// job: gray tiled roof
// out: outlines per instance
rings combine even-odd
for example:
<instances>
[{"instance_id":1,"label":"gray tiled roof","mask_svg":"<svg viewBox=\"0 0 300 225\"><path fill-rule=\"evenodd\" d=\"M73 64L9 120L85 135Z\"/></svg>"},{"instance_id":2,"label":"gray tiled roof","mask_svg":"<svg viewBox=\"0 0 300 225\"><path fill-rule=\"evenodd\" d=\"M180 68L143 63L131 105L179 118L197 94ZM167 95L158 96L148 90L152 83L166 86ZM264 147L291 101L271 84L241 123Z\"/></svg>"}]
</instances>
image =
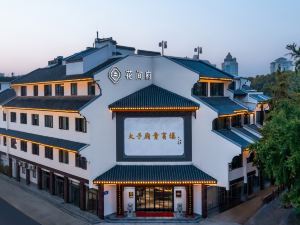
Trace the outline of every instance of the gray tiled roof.
<instances>
[{"instance_id":1,"label":"gray tiled roof","mask_svg":"<svg viewBox=\"0 0 300 225\"><path fill-rule=\"evenodd\" d=\"M108 171L97 177L94 181L103 182L107 181L112 182L138 182L136 181L153 182L157 181L164 182L183 182L187 181L198 182L216 182L216 180L212 177L196 167L192 165L116 165Z\"/></svg>"},{"instance_id":2,"label":"gray tiled roof","mask_svg":"<svg viewBox=\"0 0 300 225\"><path fill-rule=\"evenodd\" d=\"M57 110L67 110L78 111L94 98L97 98L94 96L48 96L50 97L45 96L25 97L23 97L19 96L4 104L3 107L7 107L28 108L44 109Z\"/></svg>"},{"instance_id":3,"label":"gray tiled roof","mask_svg":"<svg viewBox=\"0 0 300 225\"><path fill-rule=\"evenodd\" d=\"M1 92L0 93L0 105L1 105L7 102L16 97L16 91L15 93L14 89L10 89L12 88L8 89L7 89Z\"/></svg>"},{"instance_id":4,"label":"gray tiled roof","mask_svg":"<svg viewBox=\"0 0 300 225\"><path fill-rule=\"evenodd\" d=\"M199 74L200 78L202 77L217 78L233 79L235 77L234 76L223 71L201 60L197 60L185 58L173 57L165 57L167 58L174 62L175 62Z\"/></svg>"},{"instance_id":5,"label":"gray tiled roof","mask_svg":"<svg viewBox=\"0 0 300 225\"><path fill-rule=\"evenodd\" d=\"M235 129L247 137L253 140L254 141L258 141L260 138L247 130L245 128L241 127L239 128L233 128Z\"/></svg>"},{"instance_id":6,"label":"gray tiled roof","mask_svg":"<svg viewBox=\"0 0 300 225\"><path fill-rule=\"evenodd\" d=\"M242 110L247 110L248 112L248 109L231 100L229 97L205 97L193 96L197 99L204 103L217 112L219 116L224 115L233 114L237 111Z\"/></svg>"},{"instance_id":7,"label":"gray tiled roof","mask_svg":"<svg viewBox=\"0 0 300 225\"><path fill-rule=\"evenodd\" d=\"M72 62L81 61L84 57L89 55L99 50L99 48L94 48L90 47L92 48L87 48L87 49L80 52L74 54L65 58L64 60L67 62Z\"/></svg>"},{"instance_id":8,"label":"gray tiled roof","mask_svg":"<svg viewBox=\"0 0 300 225\"><path fill-rule=\"evenodd\" d=\"M155 85L151 85L131 94L109 105L109 108L153 108L174 107L178 108L183 107L199 107L199 104L191 100Z\"/></svg>"},{"instance_id":9,"label":"gray tiled roof","mask_svg":"<svg viewBox=\"0 0 300 225\"><path fill-rule=\"evenodd\" d=\"M6 76L0 76L0 82L10 82L18 78L19 77L14 76L10 77Z\"/></svg>"},{"instance_id":10,"label":"gray tiled roof","mask_svg":"<svg viewBox=\"0 0 300 225\"><path fill-rule=\"evenodd\" d=\"M271 98L263 94L249 94L250 97L254 99L258 102L265 102L270 100Z\"/></svg>"},{"instance_id":11,"label":"gray tiled roof","mask_svg":"<svg viewBox=\"0 0 300 225\"><path fill-rule=\"evenodd\" d=\"M63 139L56 138L45 136L29 133L19 131L0 128L0 134L3 135L14 137L18 139L21 139L29 141L36 142L41 144L69 150L74 151L79 151L88 146L87 144L71 141Z\"/></svg>"},{"instance_id":12,"label":"gray tiled roof","mask_svg":"<svg viewBox=\"0 0 300 225\"><path fill-rule=\"evenodd\" d=\"M225 130L216 130L215 132L219 134L229 140L235 144L239 146L243 149L248 147L251 143L243 138L237 134L230 130L229 130L223 129Z\"/></svg>"},{"instance_id":13,"label":"gray tiled roof","mask_svg":"<svg viewBox=\"0 0 300 225\"><path fill-rule=\"evenodd\" d=\"M249 125L247 125L247 127L261 135L261 130L257 125L253 124Z\"/></svg>"},{"instance_id":14,"label":"gray tiled roof","mask_svg":"<svg viewBox=\"0 0 300 225\"><path fill-rule=\"evenodd\" d=\"M126 56L124 57L117 57L111 58L102 63L89 71L83 74L73 75L66 75L66 65L57 65L50 67L44 68L40 68L33 71L13 81L12 84L32 83L41 82L59 81L62 80L72 80L88 78L93 78L96 73L123 59L127 57Z\"/></svg>"}]
</instances>

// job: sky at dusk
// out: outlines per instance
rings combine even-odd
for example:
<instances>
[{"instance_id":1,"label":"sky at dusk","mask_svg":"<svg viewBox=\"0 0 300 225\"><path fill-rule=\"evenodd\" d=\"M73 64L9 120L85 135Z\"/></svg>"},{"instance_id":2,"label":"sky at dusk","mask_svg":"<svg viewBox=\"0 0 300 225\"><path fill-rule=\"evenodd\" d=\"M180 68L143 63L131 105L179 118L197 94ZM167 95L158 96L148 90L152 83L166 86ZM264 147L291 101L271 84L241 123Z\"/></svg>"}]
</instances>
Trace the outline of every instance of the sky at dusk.
<instances>
[{"instance_id":1,"label":"sky at dusk","mask_svg":"<svg viewBox=\"0 0 300 225\"><path fill-rule=\"evenodd\" d=\"M165 53L167 55L184 56L192 57L194 47L203 46L203 53L200 59L206 59L220 67L225 56L230 52L239 62L239 74L243 76L269 73L269 63L279 57L284 56L287 52L285 48L287 44L295 42L300 45L300 31L299 27L300 15L300 1L294 0L182 0L172 0L74 0L0 0L0 72L20 74L25 74L39 67L44 67L50 59L60 55L67 56L91 46L98 30L101 37L112 37L121 45L131 46L140 49L159 51L158 42L162 40L168 40L168 48Z\"/></svg>"}]
</instances>

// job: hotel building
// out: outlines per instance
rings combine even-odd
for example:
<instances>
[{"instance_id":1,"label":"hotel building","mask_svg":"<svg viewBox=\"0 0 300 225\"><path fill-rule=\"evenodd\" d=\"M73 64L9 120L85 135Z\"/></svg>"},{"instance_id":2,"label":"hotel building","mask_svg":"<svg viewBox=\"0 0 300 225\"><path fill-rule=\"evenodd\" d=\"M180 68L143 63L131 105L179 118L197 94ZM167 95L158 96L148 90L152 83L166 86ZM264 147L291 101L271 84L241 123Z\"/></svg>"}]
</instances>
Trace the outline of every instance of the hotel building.
<instances>
[{"instance_id":1,"label":"hotel building","mask_svg":"<svg viewBox=\"0 0 300 225\"><path fill-rule=\"evenodd\" d=\"M10 88L0 94L0 142L1 164L9 176L60 197L67 203L71 203L102 218L112 215L120 217L127 216L127 211L132 209L137 216L142 212L182 212L188 216L198 215L204 217L212 210L224 208L234 202L243 201L254 192L259 183L260 173L253 163L253 156L247 147L261 137L260 130L267 107L268 97L250 88L248 81L220 70L200 60L167 56L162 56L158 53L118 45L112 38L103 39L97 38L93 47L64 58L60 56L49 62L47 67L37 69L13 81Z\"/></svg>"}]
</instances>

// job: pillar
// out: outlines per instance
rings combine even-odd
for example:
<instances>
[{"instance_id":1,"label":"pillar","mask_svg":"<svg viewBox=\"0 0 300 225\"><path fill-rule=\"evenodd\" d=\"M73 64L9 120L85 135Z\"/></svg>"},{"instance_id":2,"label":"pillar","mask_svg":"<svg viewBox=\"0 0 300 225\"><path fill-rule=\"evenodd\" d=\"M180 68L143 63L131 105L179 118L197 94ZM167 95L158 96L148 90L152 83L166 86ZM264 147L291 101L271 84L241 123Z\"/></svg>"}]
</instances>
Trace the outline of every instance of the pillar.
<instances>
[{"instance_id":1,"label":"pillar","mask_svg":"<svg viewBox=\"0 0 300 225\"><path fill-rule=\"evenodd\" d=\"M263 125L264 117L263 103L262 105L261 103L260 117L260 124Z\"/></svg>"},{"instance_id":2,"label":"pillar","mask_svg":"<svg viewBox=\"0 0 300 225\"><path fill-rule=\"evenodd\" d=\"M207 204L207 185L203 184L202 185L201 189L202 193L201 197L202 199L201 198L202 202L201 200L202 203L202 216L203 218L207 218L208 213Z\"/></svg>"},{"instance_id":3,"label":"pillar","mask_svg":"<svg viewBox=\"0 0 300 225\"><path fill-rule=\"evenodd\" d=\"M49 174L50 182L50 186L49 191L51 195L54 195L55 193L55 176L53 171L50 171Z\"/></svg>"},{"instance_id":4,"label":"pillar","mask_svg":"<svg viewBox=\"0 0 300 225\"><path fill-rule=\"evenodd\" d=\"M186 216L193 216L193 185L189 185L187 186L186 187Z\"/></svg>"},{"instance_id":5,"label":"pillar","mask_svg":"<svg viewBox=\"0 0 300 225\"><path fill-rule=\"evenodd\" d=\"M97 211L98 216L100 219L104 219L104 186L103 184L99 184L98 187L98 213Z\"/></svg>"},{"instance_id":6,"label":"pillar","mask_svg":"<svg viewBox=\"0 0 300 225\"><path fill-rule=\"evenodd\" d=\"M248 183L247 166L247 158L249 155L247 151L243 151L242 156L243 173L243 192L245 200L247 199L248 195Z\"/></svg>"},{"instance_id":7,"label":"pillar","mask_svg":"<svg viewBox=\"0 0 300 225\"><path fill-rule=\"evenodd\" d=\"M116 192L117 200L117 216L121 217L124 216L124 206L123 201L124 203L123 198L123 186L118 184L117 185L116 191L117 193Z\"/></svg>"},{"instance_id":8,"label":"pillar","mask_svg":"<svg viewBox=\"0 0 300 225\"><path fill-rule=\"evenodd\" d=\"M12 177L12 158L9 157L9 162L8 175L10 177Z\"/></svg>"},{"instance_id":9,"label":"pillar","mask_svg":"<svg viewBox=\"0 0 300 225\"><path fill-rule=\"evenodd\" d=\"M37 167L37 183L38 189L40 189L41 191L42 187L42 169L39 167Z\"/></svg>"},{"instance_id":10,"label":"pillar","mask_svg":"<svg viewBox=\"0 0 300 225\"><path fill-rule=\"evenodd\" d=\"M69 202L69 181L68 177L65 176L64 179L64 202L67 203Z\"/></svg>"},{"instance_id":11,"label":"pillar","mask_svg":"<svg viewBox=\"0 0 300 225\"><path fill-rule=\"evenodd\" d=\"M16 179L19 183L20 181L20 170L19 161L16 161Z\"/></svg>"},{"instance_id":12,"label":"pillar","mask_svg":"<svg viewBox=\"0 0 300 225\"><path fill-rule=\"evenodd\" d=\"M26 184L29 185L30 183L30 169L26 168Z\"/></svg>"},{"instance_id":13,"label":"pillar","mask_svg":"<svg viewBox=\"0 0 300 225\"><path fill-rule=\"evenodd\" d=\"M86 187L84 182L82 181L80 181L80 209L82 210L86 210Z\"/></svg>"}]
</instances>

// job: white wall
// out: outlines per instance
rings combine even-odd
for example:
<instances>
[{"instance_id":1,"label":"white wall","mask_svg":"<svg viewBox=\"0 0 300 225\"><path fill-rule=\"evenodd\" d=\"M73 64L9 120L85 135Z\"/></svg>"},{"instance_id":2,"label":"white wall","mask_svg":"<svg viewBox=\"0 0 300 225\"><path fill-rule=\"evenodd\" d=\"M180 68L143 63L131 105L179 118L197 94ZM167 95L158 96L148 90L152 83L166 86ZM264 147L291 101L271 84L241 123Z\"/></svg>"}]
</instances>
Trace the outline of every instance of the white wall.
<instances>
[{"instance_id":1,"label":"white wall","mask_svg":"<svg viewBox=\"0 0 300 225\"><path fill-rule=\"evenodd\" d=\"M201 215L202 215L202 190L201 185L193 185L194 190L193 194L194 192L194 197L193 201L194 205L194 213Z\"/></svg>"},{"instance_id":2,"label":"white wall","mask_svg":"<svg viewBox=\"0 0 300 225\"><path fill-rule=\"evenodd\" d=\"M108 191L108 194L104 195L104 216L106 216L116 212L116 185L104 185L104 192Z\"/></svg>"},{"instance_id":3,"label":"white wall","mask_svg":"<svg viewBox=\"0 0 300 225\"><path fill-rule=\"evenodd\" d=\"M174 197L173 195L174 201L174 211L177 212L177 204L180 203L182 204L183 211L186 211L186 188L181 186L175 186L174 189ZM181 191L182 196L180 198L176 197L176 191Z\"/></svg>"}]
</instances>

